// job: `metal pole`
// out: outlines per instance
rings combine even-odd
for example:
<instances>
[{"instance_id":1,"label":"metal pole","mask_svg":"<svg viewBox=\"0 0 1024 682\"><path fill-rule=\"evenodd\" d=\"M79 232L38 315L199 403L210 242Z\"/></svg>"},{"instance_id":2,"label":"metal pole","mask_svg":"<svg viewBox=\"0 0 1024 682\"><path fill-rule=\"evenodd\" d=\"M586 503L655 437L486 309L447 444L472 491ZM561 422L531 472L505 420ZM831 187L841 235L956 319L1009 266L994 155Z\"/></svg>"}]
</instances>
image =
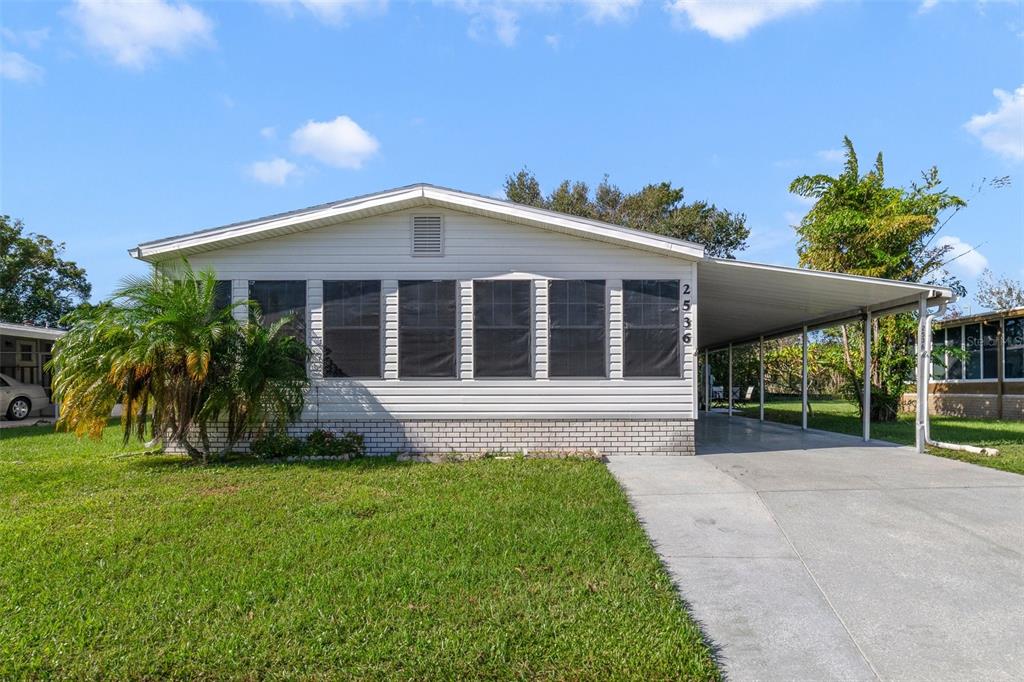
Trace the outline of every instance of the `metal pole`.
<instances>
[{"instance_id":1,"label":"metal pole","mask_svg":"<svg viewBox=\"0 0 1024 682\"><path fill-rule=\"evenodd\" d=\"M928 410L927 401L927 382L925 373L926 361L926 346L925 337L930 331L926 329L927 323L927 294L921 294L919 302L919 320L917 348L918 352L917 363L917 420L915 434L916 449L919 453L923 453L925 449L925 422Z\"/></svg>"},{"instance_id":2,"label":"metal pole","mask_svg":"<svg viewBox=\"0 0 1024 682\"><path fill-rule=\"evenodd\" d=\"M733 411L733 396L732 392L733 382L733 348L731 342L728 347L728 415L732 417Z\"/></svg>"},{"instance_id":3,"label":"metal pole","mask_svg":"<svg viewBox=\"0 0 1024 682\"><path fill-rule=\"evenodd\" d=\"M705 352L705 387L705 412L710 414L711 410L711 374L709 350L706 347Z\"/></svg>"},{"instance_id":4,"label":"metal pole","mask_svg":"<svg viewBox=\"0 0 1024 682\"><path fill-rule=\"evenodd\" d=\"M872 340L872 311L868 308L865 312L864 327L864 355L862 415L863 423L863 441L870 441L871 425L871 362Z\"/></svg>"},{"instance_id":5,"label":"metal pole","mask_svg":"<svg viewBox=\"0 0 1024 682\"><path fill-rule=\"evenodd\" d=\"M808 427L808 343L807 326L802 327L802 364L801 385L802 401L801 428L806 431Z\"/></svg>"},{"instance_id":6,"label":"metal pole","mask_svg":"<svg viewBox=\"0 0 1024 682\"><path fill-rule=\"evenodd\" d=\"M764 338L762 335L759 339L759 420L764 422L765 397L764 363L764 350L763 346Z\"/></svg>"}]
</instances>

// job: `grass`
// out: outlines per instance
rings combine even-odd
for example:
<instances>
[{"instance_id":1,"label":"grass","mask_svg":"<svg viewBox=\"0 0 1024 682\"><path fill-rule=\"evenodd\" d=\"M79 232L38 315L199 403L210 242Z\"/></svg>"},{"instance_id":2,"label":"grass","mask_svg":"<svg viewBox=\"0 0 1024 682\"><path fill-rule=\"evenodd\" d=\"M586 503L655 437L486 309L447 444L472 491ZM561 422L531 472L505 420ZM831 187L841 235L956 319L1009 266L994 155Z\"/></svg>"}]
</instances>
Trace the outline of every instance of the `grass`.
<instances>
[{"instance_id":1,"label":"grass","mask_svg":"<svg viewBox=\"0 0 1024 682\"><path fill-rule=\"evenodd\" d=\"M427 678L718 679L715 664L615 481L599 461L487 460L463 464L401 464L391 460L197 467L176 456L120 456L116 429L110 427L98 443L35 427L0 431L0 678Z\"/></svg>"},{"instance_id":2,"label":"grass","mask_svg":"<svg viewBox=\"0 0 1024 682\"><path fill-rule=\"evenodd\" d=\"M931 418L931 437L939 441L999 448L1000 456L986 456L935 448L928 449L933 454L1024 475L1024 422L933 416ZM812 400L808 424L810 428L854 435L862 435L862 425L857 406L843 400ZM871 434L873 438L913 446L915 439L913 415L902 415L896 422L872 423ZM771 421L799 425L801 420L801 400L766 401L765 418ZM758 418L758 407L756 403L742 407L739 413L749 417Z\"/></svg>"}]
</instances>

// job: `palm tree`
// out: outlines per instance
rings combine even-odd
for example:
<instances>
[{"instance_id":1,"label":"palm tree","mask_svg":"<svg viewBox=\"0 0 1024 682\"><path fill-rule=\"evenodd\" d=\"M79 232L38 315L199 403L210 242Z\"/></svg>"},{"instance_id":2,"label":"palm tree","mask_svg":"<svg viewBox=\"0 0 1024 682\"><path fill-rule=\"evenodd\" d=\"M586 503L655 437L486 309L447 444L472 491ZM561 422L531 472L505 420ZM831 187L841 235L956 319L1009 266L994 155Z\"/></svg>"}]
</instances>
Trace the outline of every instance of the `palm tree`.
<instances>
[{"instance_id":1,"label":"palm tree","mask_svg":"<svg viewBox=\"0 0 1024 682\"><path fill-rule=\"evenodd\" d=\"M55 344L52 365L54 392L62 407L59 425L80 435L99 436L117 402L123 405L121 421L125 443L134 434L144 440L148 420L154 435L179 443L192 458L206 462L210 453L208 426L224 417L233 422L231 447L255 425L293 420L301 409L306 379L302 364L306 350L299 341L279 333L281 324L264 331L257 322L241 326L233 319L230 306L218 310L215 305L215 275L210 271L195 273L186 261L180 268L126 279L110 301L74 312L64 320L71 330ZM268 357L292 359L283 370L263 361Z\"/></svg>"}]
</instances>

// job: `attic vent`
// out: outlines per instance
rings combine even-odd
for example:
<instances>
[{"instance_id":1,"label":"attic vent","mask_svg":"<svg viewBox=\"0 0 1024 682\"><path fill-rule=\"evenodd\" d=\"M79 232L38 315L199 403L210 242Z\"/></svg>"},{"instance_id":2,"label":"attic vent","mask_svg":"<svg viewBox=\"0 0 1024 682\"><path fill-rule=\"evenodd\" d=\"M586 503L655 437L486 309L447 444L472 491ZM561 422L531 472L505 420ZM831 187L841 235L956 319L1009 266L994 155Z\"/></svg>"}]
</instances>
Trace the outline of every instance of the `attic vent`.
<instances>
[{"instance_id":1,"label":"attic vent","mask_svg":"<svg viewBox=\"0 0 1024 682\"><path fill-rule=\"evenodd\" d=\"M441 216L412 216L412 256L441 256L443 252L443 222Z\"/></svg>"}]
</instances>

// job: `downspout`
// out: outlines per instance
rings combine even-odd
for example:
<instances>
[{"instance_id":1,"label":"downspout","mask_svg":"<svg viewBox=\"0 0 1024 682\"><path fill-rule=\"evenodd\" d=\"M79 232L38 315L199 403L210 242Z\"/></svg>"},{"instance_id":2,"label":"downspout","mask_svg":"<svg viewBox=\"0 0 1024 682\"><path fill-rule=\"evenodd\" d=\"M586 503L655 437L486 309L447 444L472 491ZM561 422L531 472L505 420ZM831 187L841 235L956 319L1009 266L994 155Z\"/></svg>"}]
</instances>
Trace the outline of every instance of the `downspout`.
<instances>
[{"instance_id":1,"label":"downspout","mask_svg":"<svg viewBox=\"0 0 1024 682\"><path fill-rule=\"evenodd\" d=\"M928 403L928 391L926 385L925 396L925 405L923 413L924 440L927 445L938 448L988 456L995 456L999 455L998 449L987 447L980 447L969 445L949 443L932 440L930 434L930 411ZM930 382L931 371L930 365L933 347L932 322L936 316L944 314L946 307L946 303L941 303L936 311L927 315L922 328L925 349L924 358L929 364L927 373L922 372L922 376Z\"/></svg>"}]
</instances>

